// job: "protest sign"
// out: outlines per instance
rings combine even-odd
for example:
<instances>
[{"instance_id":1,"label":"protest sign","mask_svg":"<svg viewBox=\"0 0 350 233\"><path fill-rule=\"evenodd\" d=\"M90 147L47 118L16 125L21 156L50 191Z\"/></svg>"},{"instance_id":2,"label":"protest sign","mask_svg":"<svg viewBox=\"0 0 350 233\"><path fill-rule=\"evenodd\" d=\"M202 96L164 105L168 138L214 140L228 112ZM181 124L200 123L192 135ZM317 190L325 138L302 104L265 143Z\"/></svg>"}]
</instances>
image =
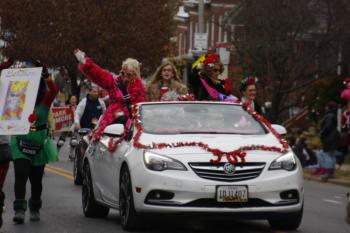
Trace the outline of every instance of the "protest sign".
<instances>
[{"instance_id":1,"label":"protest sign","mask_svg":"<svg viewBox=\"0 0 350 233\"><path fill-rule=\"evenodd\" d=\"M71 127L74 122L74 113L72 109L68 107L53 107L52 110L51 108L54 131L57 132L70 131L71 129Z\"/></svg>"}]
</instances>

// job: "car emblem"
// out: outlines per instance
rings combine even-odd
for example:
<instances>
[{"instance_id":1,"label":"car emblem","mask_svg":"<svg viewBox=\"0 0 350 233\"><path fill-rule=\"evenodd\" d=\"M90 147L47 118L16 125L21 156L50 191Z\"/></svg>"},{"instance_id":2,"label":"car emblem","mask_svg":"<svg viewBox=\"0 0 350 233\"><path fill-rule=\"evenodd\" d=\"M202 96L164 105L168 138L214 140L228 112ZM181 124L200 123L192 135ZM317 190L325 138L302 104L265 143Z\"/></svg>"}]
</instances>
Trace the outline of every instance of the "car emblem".
<instances>
[{"instance_id":1,"label":"car emblem","mask_svg":"<svg viewBox=\"0 0 350 233\"><path fill-rule=\"evenodd\" d=\"M235 173L236 169L236 168L233 164L229 163L225 163L223 167L224 172L228 175L231 175Z\"/></svg>"}]
</instances>

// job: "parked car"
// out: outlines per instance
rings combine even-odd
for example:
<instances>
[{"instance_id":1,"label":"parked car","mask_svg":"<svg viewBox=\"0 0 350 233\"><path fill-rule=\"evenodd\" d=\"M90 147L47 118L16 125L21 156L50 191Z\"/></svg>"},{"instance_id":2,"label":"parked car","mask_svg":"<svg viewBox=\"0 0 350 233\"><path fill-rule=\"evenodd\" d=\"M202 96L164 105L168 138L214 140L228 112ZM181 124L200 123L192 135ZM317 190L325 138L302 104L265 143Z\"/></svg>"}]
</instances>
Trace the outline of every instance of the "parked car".
<instances>
[{"instance_id":1,"label":"parked car","mask_svg":"<svg viewBox=\"0 0 350 233\"><path fill-rule=\"evenodd\" d=\"M301 223L303 212L303 185L302 168L299 161L289 147L283 148L283 140L276 132L287 133L283 126L269 124L254 117L239 104L219 102L203 102L190 101L186 102L156 102L139 104L136 110L134 126L126 132L123 124L114 124L106 127L105 134L98 143L90 143L83 159L83 182L82 193L83 211L86 217L102 217L107 216L110 208L119 209L122 227L125 231L134 229L143 215L152 213L165 214L188 213L230 216L242 218L267 219L272 227L283 229L297 229ZM246 156L228 157L236 153L246 151ZM117 142L114 152L110 147Z\"/></svg>"}]
</instances>

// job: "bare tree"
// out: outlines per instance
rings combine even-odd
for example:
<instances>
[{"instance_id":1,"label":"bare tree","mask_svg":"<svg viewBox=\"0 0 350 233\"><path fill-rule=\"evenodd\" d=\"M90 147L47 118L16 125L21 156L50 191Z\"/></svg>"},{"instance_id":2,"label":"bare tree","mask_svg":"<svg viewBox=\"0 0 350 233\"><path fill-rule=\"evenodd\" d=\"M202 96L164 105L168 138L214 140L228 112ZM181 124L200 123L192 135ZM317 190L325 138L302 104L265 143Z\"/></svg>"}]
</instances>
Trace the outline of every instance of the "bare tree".
<instances>
[{"instance_id":1,"label":"bare tree","mask_svg":"<svg viewBox=\"0 0 350 233\"><path fill-rule=\"evenodd\" d=\"M345 32L349 25L349 8L350 0L345 0L240 0L236 7L228 18L227 24L236 25L233 40L235 51L239 59L239 63L245 75L259 75L266 98L272 101L272 106L269 112L270 121L281 121L281 114L291 106L297 103L302 92L306 93L312 84L325 77L335 77L339 53L349 37Z\"/></svg>"},{"instance_id":2,"label":"bare tree","mask_svg":"<svg viewBox=\"0 0 350 233\"><path fill-rule=\"evenodd\" d=\"M38 59L49 66L56 67L65 66L75 82L76 75L76 62L72 54L74 48L79 48L85 51L101 66L118 72L121 62L128 57L133 57L141 61L144 67L152 71L166 54L167 47L172 31L172 18L175 7L173 1L163 0L127 0L73 0L0 0L1 29L2 28L1 38L7 42L7 47L1 52L10 57L20 60L29 60ZM75 83L73 93L77 93L77 87Z\"/></svg>"}]
</instances>

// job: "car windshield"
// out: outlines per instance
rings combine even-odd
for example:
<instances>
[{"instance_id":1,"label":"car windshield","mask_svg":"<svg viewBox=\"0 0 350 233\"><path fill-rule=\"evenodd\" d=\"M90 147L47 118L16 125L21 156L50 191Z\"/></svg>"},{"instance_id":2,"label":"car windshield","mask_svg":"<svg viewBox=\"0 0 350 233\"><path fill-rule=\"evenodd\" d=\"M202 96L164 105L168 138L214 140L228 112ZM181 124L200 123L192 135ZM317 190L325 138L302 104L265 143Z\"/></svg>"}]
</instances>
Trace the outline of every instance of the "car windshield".
<instances>
[{"instance_id":1,"label":"car windshield","mask_svg":"<svg viewBox=\"0 0 350 233\"><path fill-rule=\"evenodd\" d=\"M145 133L158 134L236 134L253 135L266 134L267 130L261 123L256 120L248 113L242 109L242 106L233 104L207 103L159 103L155 104L145 104L140 106L140 114L141 120Z\"/></svg>"}]
</instances>

